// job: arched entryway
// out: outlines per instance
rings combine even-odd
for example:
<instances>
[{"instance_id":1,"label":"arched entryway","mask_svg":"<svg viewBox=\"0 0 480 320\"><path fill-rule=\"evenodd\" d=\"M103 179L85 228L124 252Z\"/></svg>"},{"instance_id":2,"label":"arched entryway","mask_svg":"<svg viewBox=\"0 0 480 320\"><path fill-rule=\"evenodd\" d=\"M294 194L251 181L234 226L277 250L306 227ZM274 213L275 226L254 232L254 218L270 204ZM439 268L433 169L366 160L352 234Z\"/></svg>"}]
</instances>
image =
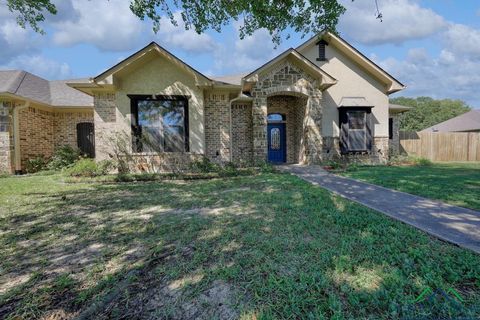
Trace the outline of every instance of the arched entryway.
<instances>
[{"instance_id":1,"label":"arched entryway","mask_svg":"<svg viewBox=\"0 0 480 320\"><path fill-rule=\"evenodd\" d=\"M304 127L305 111L308 99L307 97L300 95L287 94L283 93L271 95L267 97L267 149L267 158L269 162L276 163L299 163L303 161L304 155Z\"/></svg>"}]
</instances>

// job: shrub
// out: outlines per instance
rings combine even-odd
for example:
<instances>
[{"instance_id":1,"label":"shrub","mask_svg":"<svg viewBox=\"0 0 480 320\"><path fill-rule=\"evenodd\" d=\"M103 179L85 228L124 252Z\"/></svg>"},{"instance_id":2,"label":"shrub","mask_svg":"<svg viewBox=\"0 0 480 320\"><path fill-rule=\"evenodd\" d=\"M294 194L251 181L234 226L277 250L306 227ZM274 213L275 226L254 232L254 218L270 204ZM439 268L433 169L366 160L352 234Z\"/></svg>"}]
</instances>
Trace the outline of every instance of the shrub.
<instances>
[{"instance_id":1,"label":"shrub","mask_svg":"<svg viewBox=\"0 0 480 320\"><path fill-rule=\"evenodd\" d=\"M230 162L226 162L223 167L222 166L219 172L219 175L222 176L226 177L227 176L235 176L239 175L239 172L237 168L234 163Z\"/></svg>"},{"instance_id":2,"label":"shrub","mask_svg":"<svg viewBox=\"0 0 480 320\"><path fill-rule=\"evenodd\" d=\"M26 172L29 173L35 173L45 169L47 166L48 160L44 157L46 156L41 155L31 159L28 159L26 163Z\"/></svg>"},{"instance_id":3,"label":"shrub","mask_svg":"<svg viewBox=\"0 0 480 320\"><path fill-rule=\"evenodd\" d=\"M192 172L202 173L219 172L220 170L220 166L212 162L206 157L202 157L202 159L193 161L190 165L190 170L191 168Z\"/></svg>"},{"instance_id":4,"label":"shrub","mask_svg":"<svg viewBox=\"0 0 480 320\"><path fill-rule=\"evenodd\" d=\"M106 165L106 163L97 163L92 159L82 159L78 161L66 171L67 175L75 177L94 177L103 175L107 174L112 165Z\"/></svg>"},{"instance_id":5,"label":"shrub","mask_svg":"<svg viewBox=\"0 0 480 320\"><path fill-rule=\"evenodd\" d=\"M65 145L56 150L49 163L47 167L52 170L58 170L69 167L75 163L80 157L80 152L79 150L68 145Z\"/></svg>"},{"instance_id":6,"label":"shrub","mask_svg":"<svg viewBox=\"0 0 480 320\"><path fill-rule=\"evenodd\" d=\"M421 158L415 158L414 160L414 164L417 166L431 166L433 163L429 159L420 157Z\"/></svg>"}]
</instances>

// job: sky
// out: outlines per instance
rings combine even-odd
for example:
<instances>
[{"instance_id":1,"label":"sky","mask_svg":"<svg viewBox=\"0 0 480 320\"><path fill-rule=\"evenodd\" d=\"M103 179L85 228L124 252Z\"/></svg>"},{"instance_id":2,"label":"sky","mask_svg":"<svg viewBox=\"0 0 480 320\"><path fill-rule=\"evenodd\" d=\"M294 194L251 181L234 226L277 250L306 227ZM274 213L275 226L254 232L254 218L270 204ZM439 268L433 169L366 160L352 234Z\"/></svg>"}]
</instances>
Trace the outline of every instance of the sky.
<instances>
[{"instance_id":1,"label":"sky","mask_svg":"<svg viewBox=\"0 0 480 320\"><path fill-rule=\"evenodd\" d=\"M268 33L264 30L258 30L250 37L240 41L238 31L239 23L233 21L219 33L212 30L200 35L191 30L186 30L181 21L174 27L167 19L163 19L158 34L153 33L151 21L141 21L129 11L129 0L54 0L59 13L54 16L49 15L42 25L47 35L36 34L29 28L23 29L16 24L14 15L7 10L4 1L0 0L0 69L22 69L51 80L90 77L94 77L149 43L155 41L198 70L209 76L235 74L251 71L290 47L295 47L313 35L307 35L302 40L301 35L295 34L275 48ZM341 36L367 56L406 85L407 89L391 96L428 96L440 99L447 98L460 99L473 107L480 108L480 0L378 0L379 9L383 15L383 22L376 19L375 0L340 0L348 10L340 19L338 30Z\"/></svg>"}]
</instances>

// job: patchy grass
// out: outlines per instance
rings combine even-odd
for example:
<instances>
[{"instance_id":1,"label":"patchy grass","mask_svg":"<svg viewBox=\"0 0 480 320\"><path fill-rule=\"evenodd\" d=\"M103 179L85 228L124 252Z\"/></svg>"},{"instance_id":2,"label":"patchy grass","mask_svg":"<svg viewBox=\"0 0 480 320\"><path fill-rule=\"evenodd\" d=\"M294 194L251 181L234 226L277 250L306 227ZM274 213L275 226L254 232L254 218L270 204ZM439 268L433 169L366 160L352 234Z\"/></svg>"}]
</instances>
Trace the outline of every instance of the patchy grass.
<instances>
[{"instance_id":1,"label":"patchy grass","mask_svg":"<svg viewBox=\"0 0 480 320\"><path fill-rule=\"evenodd\" d=\"M430 166L364 166L356 168L356 170L342 173L343 175L375 184L428 198L440 200L451 204L470 208L476 210L480 210L480 163L435 163Z\"/></svg>"},{"instance_id":2,"label":"patchy grass","mask_svg":"<svg viewBox=\"0 0 480 320\"><path fill-rule=\"evenodd\" d=\"M220 319L240 318L249 319L299 318L332 319L363 318L388 319L426 315L435 318L451 316L480 316L480 255L437 240L417 230L313 186L293 176L271 173L248 177L238 177L226 179L109 184L91 183L66 183L59 175L0 178L0 319L62 318L105 319L109 318ZM429 286L433 291L455 289L463 300L447 299L441 294L429 300L415 303L415 298Z\"/></svg>"}]
</instances>

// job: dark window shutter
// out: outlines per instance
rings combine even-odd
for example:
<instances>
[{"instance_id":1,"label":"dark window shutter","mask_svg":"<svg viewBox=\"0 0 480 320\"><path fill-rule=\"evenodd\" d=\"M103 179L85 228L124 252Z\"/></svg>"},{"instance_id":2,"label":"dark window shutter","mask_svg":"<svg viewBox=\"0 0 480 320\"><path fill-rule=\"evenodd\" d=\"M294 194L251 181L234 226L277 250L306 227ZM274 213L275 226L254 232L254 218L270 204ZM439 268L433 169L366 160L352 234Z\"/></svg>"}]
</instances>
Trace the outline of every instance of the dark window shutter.
<instances>
[{"instance_id":1,"label":"dark window shutter","mask_svg":"<svg viewBox=\"0 0 480 320\"><path fill-rule=\"evenodd\" d=\"M347 153L348 151L348 131L349 133L348 126L348 121L347 110L344 108L339 109L340 140L340 149L342 154Z\"/></svg>"},{"instance_id":2,"label":"dark window shutter","mask_svg":"<svg viewBox=\"0 0 480 320\"><path fill-rule=\"evenodd\" d=\"M94 127L94 123L77 123L77 145L82 154L87 156L91 158L95 158L95 148Z\"/></svg>"},{"instance_id":3,"label":"dark window shutter","mask_svg":"<svg viewBox=\"0 0 480 320\"><path fill-rule=\"evenodd\" d=\"M393 118L389 118L389 139L393 139Z\"/></svg>"},{"instance_id":4,"label":"dark window shutter","mask_svg":"<svg viewBox=\"0 0 480 320\"><path fill-rule=\"evenodd\" d=\"M373 143L372 144L373 138L373 116L371 112L371 109L370 109L365 112L367 112L366 115L366 146L368 151L371 151Z\"/></svg>"}]
</instances>

